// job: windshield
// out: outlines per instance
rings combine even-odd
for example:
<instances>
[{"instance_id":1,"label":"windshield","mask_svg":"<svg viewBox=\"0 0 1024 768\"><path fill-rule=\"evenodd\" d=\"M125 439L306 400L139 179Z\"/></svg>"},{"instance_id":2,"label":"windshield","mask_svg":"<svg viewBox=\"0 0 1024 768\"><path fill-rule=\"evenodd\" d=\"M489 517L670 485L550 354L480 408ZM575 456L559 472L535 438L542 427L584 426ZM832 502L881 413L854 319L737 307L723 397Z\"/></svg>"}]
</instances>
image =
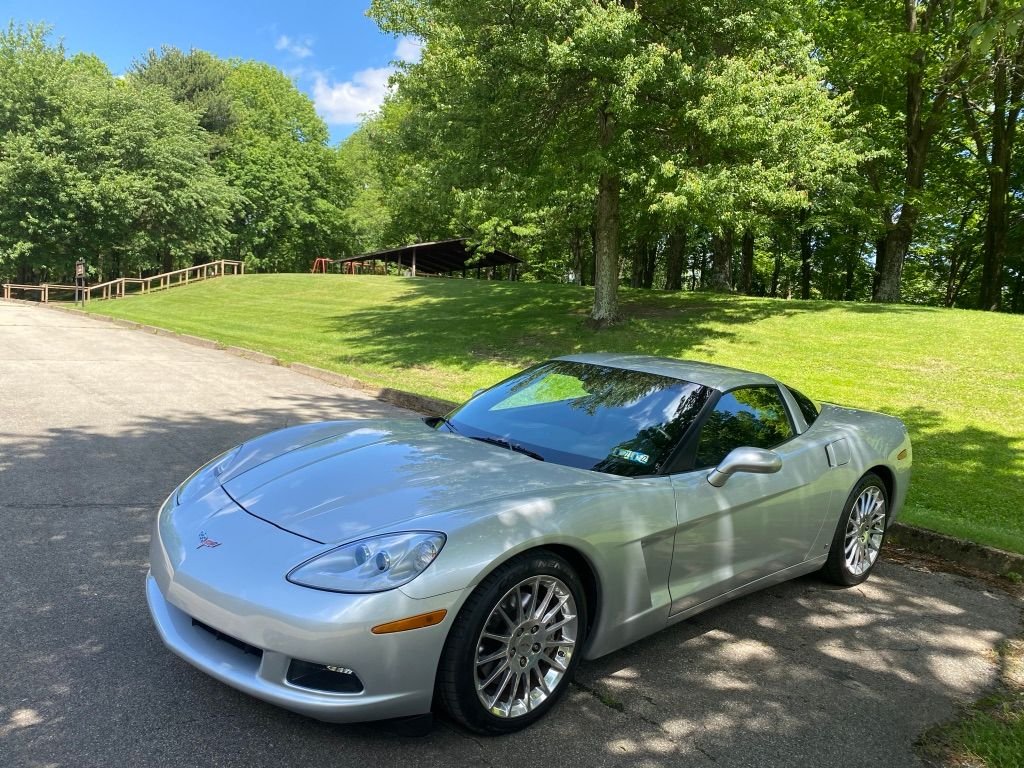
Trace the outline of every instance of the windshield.
<instances>
[{"instance_id":1,"label":"windshield","mask_svg":"<svg viewBox=\"0 0 1024 768\"><path fill-rule=\"evenodd\" d=\"M693 383L649 373L569 361L549 361L521 373L484 392L451 414L445 424L453 431L470 438L500 440L506 447L535 455L544 460L580 468L627 476L657 473L711 394L709 389Z\"/></svg>"}]
</instances>

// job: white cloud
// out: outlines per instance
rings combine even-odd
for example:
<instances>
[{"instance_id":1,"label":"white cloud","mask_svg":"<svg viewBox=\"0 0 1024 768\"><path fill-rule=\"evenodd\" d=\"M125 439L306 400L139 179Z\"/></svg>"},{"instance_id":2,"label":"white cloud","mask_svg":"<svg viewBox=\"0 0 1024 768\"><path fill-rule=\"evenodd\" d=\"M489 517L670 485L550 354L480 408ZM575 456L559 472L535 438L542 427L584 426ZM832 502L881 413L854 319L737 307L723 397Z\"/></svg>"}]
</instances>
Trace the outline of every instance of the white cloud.
<instances>
[{"instance_id":1,"label":"white cloud","mask_svg":"<svg viewBox=\"0 0 1024 768\"><path fill-rule=\"evenodd\" d=\"M278 50L285 51L293 56L297 58L305 58L310 56L314 53L312 47L313 43L311 38L303 38L302 40L294 39L286 35L280 35L276 42L274 47Z\"/></svg>"},{"instance_id":2,"label":"white cloud","mask_svg":"<svg viewBox=\"0 0 1024 768\"><path fill-rule=\"evenodd\" d=\"M379 108L389 91L388 80L395 70L391 67L365 69L355 73L351 80L333 84L321 73L316 74L313 89L315 107L328 124L341 125L358 123L363 115L374 112Z\"/></svg>"},{"instance_id":3,"label":"white cloud","mask_svg":"<svg viewBox=\"0 0 1024 768\"><path fill-rule=\"evenodd\" d=\"M421 57L423 44L420 39L413 37L400 37L397 43L394 56L397 60L413 63L418 62Z\"/></svg>"},{"instance_id":4,"label":"white cloud","mask_svg":"<svg viewBox=\"0 0 1024 768\"><path fill-rule=\"evenodd\" d=\"M390 90L388 80L397 69L393 66L364 69L355 73L350 80L337 83L331 82L325 73L319 72L314 73L313 95L316 109L329 125L349 125L359 123L363 117L378 110ZM394 54L394 60L412 63L418 62L422 53L423 41L413 37L400 37L397 42Z\"/></svg>"}]
</instances>

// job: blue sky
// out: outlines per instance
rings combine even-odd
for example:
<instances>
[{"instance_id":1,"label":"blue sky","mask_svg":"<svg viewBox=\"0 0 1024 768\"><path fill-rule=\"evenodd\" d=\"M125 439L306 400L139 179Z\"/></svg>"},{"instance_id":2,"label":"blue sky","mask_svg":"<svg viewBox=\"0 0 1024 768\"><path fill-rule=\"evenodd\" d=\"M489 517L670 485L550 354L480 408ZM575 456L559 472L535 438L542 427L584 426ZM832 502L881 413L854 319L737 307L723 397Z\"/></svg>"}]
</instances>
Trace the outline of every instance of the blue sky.
<instances>
[{"instance_id":1,"label":"blue sky","mask_svg":"<svg viewBox=\"0 0 1024 768\"><path fill-rule=\"evenodd\" d=\"M385 92L393 58L414 58L419 54L415 42L383 34L365 14L369 0L316 0L309 2L189 0L158 2L115 0L100 2L64 0L0 0L0 23L47 22L53 29L53 37L62 39L69 52L92 52L104 60L114 73L121 73L149 49L168 44L183 49L200 48L221 56L267 61L285 71L314 99L318 111L330 127L333 142L344 139L356 126L360 114L377 107Z\"/></svg>"}]
</instances>

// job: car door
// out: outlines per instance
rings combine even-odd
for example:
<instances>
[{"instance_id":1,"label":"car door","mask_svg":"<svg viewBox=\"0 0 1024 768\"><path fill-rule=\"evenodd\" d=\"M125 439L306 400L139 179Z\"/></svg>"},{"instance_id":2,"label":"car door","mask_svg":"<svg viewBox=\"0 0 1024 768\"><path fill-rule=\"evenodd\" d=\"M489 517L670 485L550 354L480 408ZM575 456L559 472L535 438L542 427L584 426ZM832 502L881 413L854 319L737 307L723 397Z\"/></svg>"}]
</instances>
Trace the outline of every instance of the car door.
<instances>
[{"instance_id":1,"label":"car door","mask_svg":"<svg viewBox=\"0 0 1024 768\"><path fill-rule=\"evenodd\" d=\"M820 478L829 469L824 444L812 435L798 435L792 417L777 385L742 387L723 394L701 426L692 451L692 468L672 476L677 519L670 583L672 613L676 613L806 560L820 530L830 495ZM732 449L745 446L772 449L782 458L782 468L775 474L735 473L721 488L710 485L706 476Z\"/></svg>"}]
</instances>

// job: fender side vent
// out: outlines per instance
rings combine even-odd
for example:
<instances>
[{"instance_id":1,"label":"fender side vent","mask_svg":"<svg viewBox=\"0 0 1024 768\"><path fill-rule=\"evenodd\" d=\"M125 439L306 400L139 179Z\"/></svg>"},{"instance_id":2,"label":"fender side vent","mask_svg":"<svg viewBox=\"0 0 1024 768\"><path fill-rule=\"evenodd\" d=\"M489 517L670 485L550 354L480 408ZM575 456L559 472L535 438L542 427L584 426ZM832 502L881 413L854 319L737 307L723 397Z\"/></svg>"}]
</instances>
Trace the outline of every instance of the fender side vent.
<instances>
[{"instance_id":1,"label":"fender side vent","mask_svg":"<svg viewBox=\"0 0 1024 768\"><path fill-rule=\"evenodd\" d=\"M847 464L851 459L851 454L848 441L845 437L840 439L826 445L825 449L830 467L838 467Z\"/></svg>"}]
</instances>

